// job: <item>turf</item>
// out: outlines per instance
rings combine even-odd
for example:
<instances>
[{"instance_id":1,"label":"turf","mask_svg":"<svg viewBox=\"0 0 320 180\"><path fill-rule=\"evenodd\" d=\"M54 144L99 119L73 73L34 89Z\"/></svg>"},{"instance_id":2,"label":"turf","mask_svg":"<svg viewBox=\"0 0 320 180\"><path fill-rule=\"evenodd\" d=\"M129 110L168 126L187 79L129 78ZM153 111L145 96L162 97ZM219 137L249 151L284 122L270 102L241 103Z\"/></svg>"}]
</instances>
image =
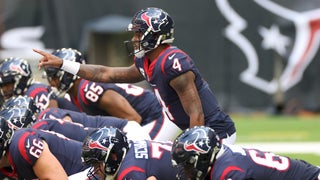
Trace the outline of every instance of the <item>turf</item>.
<instances>
[{"instance_id":1,"label":"turf","mask_svg":"<svg viewBox=\"0 0 320 180\"><path fill-rule=\"evenodd\" d=\"M287 154L278 154L280 155L287 156L291 158L300 159L302 159L314 165L319 166L320 166L320 156L315 154L289 154L285 153Z\"/></svg>"},{"instance_id":2,"label":"turf","mask_svg":"<svg viewBox=\"0 0 320 180\"><path fill-rule=\"evenodd\" d=\"M234 114L236 115L231 115L236 125L237 131L237 142L258 142L281 141L286 141L290 142L301 141L320 141L320 116L282 116L260 115L238 115Z\"/></svg>"}]
</instances>

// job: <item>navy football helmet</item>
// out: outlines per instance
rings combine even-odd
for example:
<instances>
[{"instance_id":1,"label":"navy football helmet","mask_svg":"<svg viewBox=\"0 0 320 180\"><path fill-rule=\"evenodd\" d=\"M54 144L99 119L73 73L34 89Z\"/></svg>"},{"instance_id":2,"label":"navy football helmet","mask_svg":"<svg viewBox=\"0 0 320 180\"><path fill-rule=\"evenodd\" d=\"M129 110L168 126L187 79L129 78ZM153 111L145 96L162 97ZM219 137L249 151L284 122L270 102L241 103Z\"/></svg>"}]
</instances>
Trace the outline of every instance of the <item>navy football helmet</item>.
<instances>
[{"instance_id":1,"label":"navy football helmet","mask_svg":"<svg viewBox=\"0 0 320 180\"><path fill-rule=\"evenodd\" d=\"M25 96L16 96L18 97L13 97L6 101L3 106L0 112L0 116L11 123L14 129L24 128L25 127L29 127L35 122L40 111L35 102L32 98Z\"/></svg>"},{"instance_id":2,"label":"navy football helmet","mask_svg":"<svg viewBox=\"0 0 320 180\"><path fill-rule=\"evenodd\" d=\"M27 89L28 86L31 85L32 81L33 81L31 68L29 63L24 59L16 57L12 57L5 59L0 65L0 86L1 86L8 83L14 83L13 95L20 95L24 93ZM4 97L5 95L1 88L1 93Z\"/></svg>"},{"instance_id":3,"label":"navy football helmet","mask_svg":"<svg viewBox=\"0 0 320 180\"><path fill-rule=\"evenodd\" d=\"M4 156L8 148L8 146L10 143L12 137L14 133L14 131L8 122L4 118L0 118L0 159Z\"/></svg>"},{"instance_id":4,"label":"navy football helmet","mask_svg":"<svg viewBox=\"0 0 320 180\"><path fill-rule=\"evenodd\" d=\"M142 56L147 52L157 47L161 44L169 43L173 43L174 39L173 35L174 33L174 22L170 15L162 9L153 7L149 7L141 10L136 13L133 17L131 22L128 26L128 31L139 32L143 34L139 42L139 49L135 49L134 53L137 57ZM136 43L136 42L127 41L127 42ZM142 55L136 55L140 53Z\"/></svg>"},{"instance_id":5,"label":"navy football helmet","mask_svg":"<svg viewBox=\"0 0 320 180\"><path fill-rule=\"evenodd\" d=\"M82 152L82 158L84 163L89 165L93 165L97 163L104 163L104 170L99 169L104 175L109 176L114 176L116 175L123 160L129 148L128 140L124 133L120 130L116 128L112 127L104 127L94 131L86 137L83 143ZM92 167L88 174L88 177L94 177L94 171L98 171Z\"/></svg>"},{"instance_id":6,"label":"navy football helmet","mask_svg":"<svg viewBox=\"0 0 320 180\"><path fill-rule=\"evenodd\" d=\"M46 67L44 75L48 78L49 83L51 82L53 78L58 78L60 83L57 88L58 91L57 94L59 97L63 97L70 89L73 85L78 76L64 71L57 68L50 67ZM54 55L64 60L78 62L81 64L85 64L85 60L83 59L82 55L78 50L70 48L61 48L63 49L58 49L51 53Z\"/></svg>"},{"instance_id":7,"label":"navy football helmet","mask_svg":"<svg viewBox=\"0 0 320 180\"><path fill-rule=\"evenodd\" d=\"M217 154L221 148L221 143L219 138L216 134L213 129L203 126L195 126L195 127L187 129L180 134L174 141L171 153L172 157L172 162L173 166L182 166L186 175L191 179L195 179L200 180L205 178L207 174L210 170Z\"/></svg>"}]
</instances>

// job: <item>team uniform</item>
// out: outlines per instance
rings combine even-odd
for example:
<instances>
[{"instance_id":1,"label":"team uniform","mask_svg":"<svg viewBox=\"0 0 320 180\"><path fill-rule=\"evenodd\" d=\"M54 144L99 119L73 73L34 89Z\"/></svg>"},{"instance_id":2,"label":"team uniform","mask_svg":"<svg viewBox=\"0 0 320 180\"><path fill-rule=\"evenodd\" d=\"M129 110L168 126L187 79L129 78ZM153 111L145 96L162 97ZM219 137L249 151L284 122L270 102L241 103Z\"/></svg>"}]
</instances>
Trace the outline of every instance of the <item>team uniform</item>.
<instances>
[{"instance_id":1,"label":"team uniform","mask_svg":"<svg viewBox=\"0 0 320 180\"><path fill-rule=\"evenodd\" d=\"M52 91L51 87L39 82L35 82L30 85L27 90L24 94L34 99L37 105L40 109L46 109L48 106L50 102L50 100L57 100L57 98L56 94Z\"/></svg>"},{"instance_id":2,"label":"team uniform","mask_svg":"<svg viewBox=\"0 0 320 180\"><path fill-rule=\"evenodd\" d=\"M186 53L174 46L168 46L150 65L148 60L145 56L141 58L135 58L135 65L140 72L145 78L153 89L157 97L161 103L171 121L173 121L177 126L183 130L190 126L189 117L184 111L184 110L177 94L174 89L170 86L169 82L176 77L188 71L192 71L195 75L195 84L197 88L202 105L204 116L206 126L211 127L216 131L220 138L227 138L236 132L234 123L228 115L221 110L215 97L208 84L201 76L193 61Z\"/></svg>"},{"instance_id":3,"label":"team uniform","mask_svg":"<svg viewBox=\"0 0 320 180\"><path fill-rule=\"evenodd\" d=\"M83 142L83 141L87 135L91 133L95 128L84 127L82 124L80 124L72 122L68 122L63 120L57 119L43 119L40 121L38 121L31 126L32 128L36 129L40 129L44 130L53 131L62 134L68 138L71 139L81 142Z\"/></svg>"},{"instance_id":4,"label":"team uniform","mask_svg":"<svg viewBox=\"0 0 320 180\"><path fill-rule=\"evenodd\" d=\"M52 154L59 160L68 176L75 174L89 168L89 166L82 164L81 155L81 151L82 143L67 138L60 134L55 133L47 131L28 128L21 128L23 129L16 130L9 145L8 150L8 158L12 168L13 172L5 174L11 177L19 177L19 179L36 179L37 177L33 171L33 167L42 152L43 148L42 140L46 141L49 147Z\"/></svg>"},{"instance_id":5,"label":"team uniform","mask_svg":"<svg viewBox=\"0 0 320 180\"><path fill-rule=\"evenodd\" d=\"M74 104L72 103L70 98L65 96L66 97L59 97L57 98L58 106L58 107L62 109L66 109L74 111L80 112L79 108Z\"/></svg>"},{"instance_id":6,"label":"team uniform","mask_svg":"<svg viewBox=\"0 0 320 180\"><path fill-rule=\"evenodd\" d=\"M151 139L158 140L166 140L174 138L179 130L174 124L169 124L171 123L163 113L162 108L157 99L152 92L144 89L140 87L134 85L122 83L99 83L86 80L82 79L79 85L78 97L71 97L74 104L76 104L79 109L85 112L90 115L100 115L107 116L111 115L98 107L98 103L103 94L108 90L112 90L120 94L126 99L142 118L141 126L145 126L146 129L149 133ZM167 127L168 128L172 128L172 131L168 131Z\"/></svg>"},{"instance_id":7,"label":"team uniform","mask_svg":"<svg viewBox=\"0 0 320 180\"><path fill-rule=\"evenodd\" d=\"M104 116L96 115L98 116L88 115L83 112L78 112L65 109L57 108L49 108L39 113L38 118L38 120L50 118L51 119L62 119L67 116L70 116L73 122L81 124L86 127L99 128L99 127L110 126L116 127L120 129L123 129L128 122L127 120L118 118L116 117L108 116Z\"/></svg>"},{"instance_id":8,"label":"team uniform","mask_svg":"<svg viewBox=\"0 0 320 180\"><path fill-rule=\"evenodd\" d=\"M123 160L117 175L116 179L146 179L151 176L155 176L158 179L176 179L176 175L180 170L172 167L170 151L171 151L172 143L168 142L164 143L165 142L147 141L130 141L130 147L124 159Z\"/></svg>"},{"instance_id":9,"label":"team uniform","mask_svg":"<svg viewBox=\"0 0 320 180\"><path fill-rule=\"evenodd\" d=\"M150 139L150 138L146 131L144 131L138 123L119 118L114 117L110 116L92 116L82 112L77 112L69 110L57 108L48 108L40 113L38 117L39 122L38 122L32 126L35 127L44 128L48 130L52 130L60 133L72 139L80 140L82 142L85 136L93 130L94 128L107 127L111 126L120 129L125 132L128 138L133 140L142 139ZM69 116L72 120L73 123L66 122L61 120L67 116ZM41 122L46 119L57 120L57 122Z\"/></svg>"},{"instance_id":10,"label":"team uniform","mask_svg":"<svg viewBox=\"0 0 320 180\"><path fill-rule=\"evenodd\" d=\"M265 152L255 149L248 149L233 145L223 145L222 151L218 153L218 157L214 163L211 171L209 175L211 179L218 179L222 180L226 179L239 180L249 179L270 180L291 180L295 179L304 180L316 180L320 179L320 171L319 167L314 166L302 160L292 159L287 157L279 156L269 152Z\"/></svg>"},{"instance_id":11,"label":"team uniform","mask_svg":"<svg viewBox=\"0 0 320 180\"><path fill-rule=\"evenodd\" d=\"M72 97L73 102L78 105L78 108L81 109L88 114L93 115L102 115L106 116L110 115L103 109L98 108L98 103L100 99L107 90L112 90L118 93L126 99L129 103L136 111L142 118L141 125L144 125L162 116L162 109L159 103L153 93L140 87L135 86L130 84L112 83L99 83L86 80L82 79L79 86L78 97L78 104L76 98Z\"/></svg>"}]
</instances>

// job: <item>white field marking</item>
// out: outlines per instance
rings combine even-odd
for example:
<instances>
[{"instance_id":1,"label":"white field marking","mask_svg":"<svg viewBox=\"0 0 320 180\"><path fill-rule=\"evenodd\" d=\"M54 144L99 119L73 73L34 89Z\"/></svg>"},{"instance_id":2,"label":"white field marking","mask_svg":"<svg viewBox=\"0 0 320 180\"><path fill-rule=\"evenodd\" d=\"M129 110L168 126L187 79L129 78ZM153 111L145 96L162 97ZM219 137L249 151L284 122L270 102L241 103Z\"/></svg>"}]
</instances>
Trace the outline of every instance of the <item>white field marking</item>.
<instances>
[{"instance_id":1,"label":"white field marking","mask_svg":"<svg viewBox=\"0 0 320 180\"><path fill-rule=\"evenodd\" d=\"M294 153L292 154L299 153L311 153L315 154L320 155L320 142L266 142L260 143L252 142L242 142L240 143L236 143L236 145L239 145L246 148L255 148L260 150L272 152L277 153Z\"/></svg>"}]
</instances>

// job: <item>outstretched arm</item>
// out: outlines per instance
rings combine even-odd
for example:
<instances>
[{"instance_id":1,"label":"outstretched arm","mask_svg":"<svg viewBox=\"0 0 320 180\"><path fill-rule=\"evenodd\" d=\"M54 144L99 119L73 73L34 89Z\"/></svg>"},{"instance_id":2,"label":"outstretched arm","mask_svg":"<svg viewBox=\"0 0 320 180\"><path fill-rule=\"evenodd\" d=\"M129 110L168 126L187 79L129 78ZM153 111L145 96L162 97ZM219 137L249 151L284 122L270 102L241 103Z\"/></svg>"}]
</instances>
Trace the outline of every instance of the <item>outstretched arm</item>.
<instances>
[{"instance_id":1,"label":"outstretched arm","mask_svg":"<svg viewBox=\"0 0 320 180\"><path fill-rule=\"evenodd\" d=\"M141 82L144 78L137 69L135 65L131 65L130 67L111 67L99 65L87 64L80 64L77 62L65 61L58 57L46 52L37 49L33 49L33 51L43 56L40 60L38 65L39 69L43 67L52 67L59 68L70 73L75 74L85 79L97 82L107 82L105 83L111 82L116 83L114 82L124 83L122 82L130 83Z\"/></svg>"}]
</instances>

